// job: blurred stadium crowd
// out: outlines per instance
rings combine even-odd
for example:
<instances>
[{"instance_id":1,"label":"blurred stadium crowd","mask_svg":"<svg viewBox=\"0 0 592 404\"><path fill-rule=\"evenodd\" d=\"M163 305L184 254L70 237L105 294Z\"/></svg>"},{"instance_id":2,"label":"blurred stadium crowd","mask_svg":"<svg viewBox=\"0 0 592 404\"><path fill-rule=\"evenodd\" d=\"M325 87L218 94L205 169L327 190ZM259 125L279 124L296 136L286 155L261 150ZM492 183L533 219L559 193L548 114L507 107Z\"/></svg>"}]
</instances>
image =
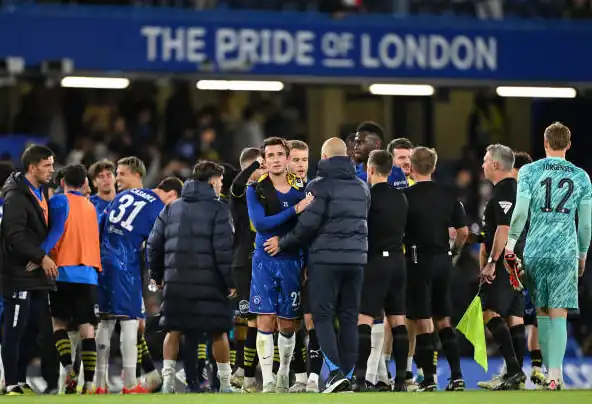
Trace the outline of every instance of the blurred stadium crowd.
<instances>
[{"instance_id":1,"label":"blurred stadium crowd","mask_svg":"<svg viewBox=\"0 0 592 404\"><path fill-rule=\"evenodd\" d=\"M32 134L44 136L57 157L57 168L67 164L83 163L87 166L100 159L107 158L114 161L123 156L136 155L145 162L148 172L145 182L146 187L155 186L162 177L172 175L186 178L196 160L205 159L226 163L229 171L238 166L238 155L245 146L261 144L266 137L279 136L307 141L304 90L295 85L291 90L269 96L254 94L249 104L241 111L231 111L230 93L220 93L217 102L197 108L193 106L191 89L183 82L176 83L170 96L165 101L159 101L154 83L138 82L123 92L87 91L67 91L63 89L46 87L43 83L33 84L27 89L18 112L7 127L0 126L0 133ZM459 159L438 162L437 179L454 187L465 207L471 223L471 231L479 233L485 201L490 197L491 185L484 177L481 162L484 145L497 138L505 126L500 100L479 96L476 100L473 110L467 118L467 143ZM456 265L455 280L461 290L467 292L454 295L457 322L476 292L478 280L478 249L466 248ZM592 279L588 270L581 286L581 316L572 325L572 355L592 352ZM148 312L159 313L158 296L148 292L147 306ZM346 140L354 129L344 125L340 135ZM18 157L3 153L2 159L16 161ZM309 176L315 176L315 162L311 161ZM52 105L63 105L59 109Z\"/></svg>"}]
</instances>

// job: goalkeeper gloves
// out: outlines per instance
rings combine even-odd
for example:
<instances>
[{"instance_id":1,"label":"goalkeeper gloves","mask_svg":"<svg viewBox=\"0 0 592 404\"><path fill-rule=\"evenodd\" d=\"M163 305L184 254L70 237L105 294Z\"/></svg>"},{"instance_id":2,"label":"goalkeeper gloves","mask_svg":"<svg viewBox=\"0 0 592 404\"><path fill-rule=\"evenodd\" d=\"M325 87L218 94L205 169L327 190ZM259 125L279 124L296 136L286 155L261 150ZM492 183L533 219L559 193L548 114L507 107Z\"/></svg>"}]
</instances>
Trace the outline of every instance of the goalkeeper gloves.
<instances>
[{"instance_id":1,"label":"goalkeeper gloves","mask_svg":"<svg viewBox=\"0 0 592 404\"><path fill-rule=\"evenodd\" d=\"M504 264L505 268L509 274L510 281L511 285L515 291L523 291L524 287L521 281L521 277L523 276L523 272L521 260L512 252L506 252L504 259Z\"/></svg>"}]
</instances>

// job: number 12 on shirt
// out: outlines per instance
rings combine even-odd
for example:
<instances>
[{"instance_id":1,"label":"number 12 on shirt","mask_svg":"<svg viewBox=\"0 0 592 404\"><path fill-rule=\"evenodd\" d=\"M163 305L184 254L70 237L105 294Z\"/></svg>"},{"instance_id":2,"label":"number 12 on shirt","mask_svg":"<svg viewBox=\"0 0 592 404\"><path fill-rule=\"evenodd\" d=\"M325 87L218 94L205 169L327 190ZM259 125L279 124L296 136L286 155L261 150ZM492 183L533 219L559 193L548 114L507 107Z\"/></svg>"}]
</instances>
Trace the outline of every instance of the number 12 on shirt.
<instances>
[{"instance_id":1,"label":"number 12 on shirt","mask_svg":"<svg viewBox=\"0 0 592 404\"><path fill-rule=\"evenodd\" d=\"M557 185L558 189L565 189L563 196L558 205L554 209L551 205L552 193L552 189L553 183L551 178L548 177L541 181L540 185L545 187L545 206L541 207L541 211L546 213L555 211L559 213L564 213L566 214L570 212L570 209L565 208L566 203L567 203L574 191L574 182L568 178L564 178L559 181Z\"/></svg>"}]
</instances>

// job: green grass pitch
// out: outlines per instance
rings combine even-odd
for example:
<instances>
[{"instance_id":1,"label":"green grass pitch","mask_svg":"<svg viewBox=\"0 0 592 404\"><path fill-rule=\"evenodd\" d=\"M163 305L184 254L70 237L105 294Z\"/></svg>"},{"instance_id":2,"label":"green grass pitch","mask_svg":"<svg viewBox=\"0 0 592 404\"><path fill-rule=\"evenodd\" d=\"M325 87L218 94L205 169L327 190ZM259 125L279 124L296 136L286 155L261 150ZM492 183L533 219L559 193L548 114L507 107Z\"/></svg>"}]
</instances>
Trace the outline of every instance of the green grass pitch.
<instances>
[{"instance_id":1,"label":"green grass pitch","mask_svg":"<svg viewBox=\"0 0 592 404\"><path fill-rule=\"evenodd\" d=\"M256 394L192 394L162 395L158 394L146 395L130 395L126 396L118 395L90 396L38 396L4 397L3 402L17 401L21 404L27 403L36 404L104 404L161 404L165 401L174 404L265 404L301 404L324 403L355 404L391 404L395 403L408 404L515 404L531 402L537 404L555 404L559 401L571 404L588 404L592 402L592 390L571 390L562 392L542 391L523 391L501 392L471 391L455 393L446 392L428 393L378 393L332 394L328 395L318 394L272 394L268 395Z\"/></svg>"}]
</instances>

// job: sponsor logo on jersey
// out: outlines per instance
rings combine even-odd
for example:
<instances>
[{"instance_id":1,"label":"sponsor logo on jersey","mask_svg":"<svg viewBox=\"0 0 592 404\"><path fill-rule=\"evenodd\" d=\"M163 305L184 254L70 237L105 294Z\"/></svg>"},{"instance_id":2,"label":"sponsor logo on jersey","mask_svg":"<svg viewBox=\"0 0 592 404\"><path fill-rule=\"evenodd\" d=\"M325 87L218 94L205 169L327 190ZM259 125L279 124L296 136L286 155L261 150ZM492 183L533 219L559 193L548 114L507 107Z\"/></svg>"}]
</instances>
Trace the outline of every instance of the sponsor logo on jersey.
<instances>
[{"instance_id":1,"label":"sponsor logo on jersey","mask_svg":"<svg viewBox=\"0 0 592 404\"><path fill-rule=\"evenodd\" d=\"M498 203L500 207L504 212L506 215L512 207L513 205L513 203L508 201L499 201Z\"/></svg>"},{"instance_id":2,"label":"sponsor logo on jersey","mask_svg":"<svg viewBox=\"0 0 592 404\"><path fill-rule=\"evenodd\" d=\"M241 300L239 303L239 312L244 315L244 314L248 314L249 310L249 302L246 300Z\"/></svg>"},{"instance_id":3,"label":"sponsor logo on jersey","mask_svg":"<svg viewBox=\"0 0 592 404\"><path fill-rule=\"evenodd\" d=\"M405 179L405 180L395 181L394 180L392 185L396 188L399 189L403 188L407 188L408 186L407 180Z\"/></svg>"}]
</instances>

